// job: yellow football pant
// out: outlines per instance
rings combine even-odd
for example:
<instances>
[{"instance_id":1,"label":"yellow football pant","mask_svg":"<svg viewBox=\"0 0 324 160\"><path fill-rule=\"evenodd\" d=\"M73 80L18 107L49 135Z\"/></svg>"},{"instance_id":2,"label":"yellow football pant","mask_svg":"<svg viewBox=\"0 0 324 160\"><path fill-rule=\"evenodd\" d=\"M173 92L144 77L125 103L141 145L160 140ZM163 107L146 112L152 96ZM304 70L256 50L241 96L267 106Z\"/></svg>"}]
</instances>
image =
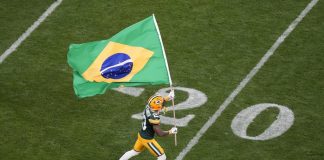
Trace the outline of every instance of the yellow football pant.
<instances>
[{"instance_id":1,"label":"yellow football pant","mask_svg":"<svg viewBox=\"0 0 324 160\"><path fill-rule=\"evenodd\" d=\"M141 152L145 150L146 149L148 149L152 155L156 156L157 157L158 157L164 154L164 150L163 149L158 143L155 139L148 140L141 137L139 133L138 136L137 141L136 141L133 149L138 152Z\"/></svg>"}]
</instances>

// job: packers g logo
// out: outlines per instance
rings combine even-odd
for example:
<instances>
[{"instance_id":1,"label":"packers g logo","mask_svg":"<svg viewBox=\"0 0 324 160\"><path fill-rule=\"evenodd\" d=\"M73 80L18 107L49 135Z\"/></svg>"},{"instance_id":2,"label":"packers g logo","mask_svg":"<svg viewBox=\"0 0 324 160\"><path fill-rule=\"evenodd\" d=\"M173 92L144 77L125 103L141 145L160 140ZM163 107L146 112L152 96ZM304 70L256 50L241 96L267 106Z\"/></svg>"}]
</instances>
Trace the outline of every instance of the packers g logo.
<instances>
[{"instance_id":1,"label":"packers g logo","mask_svg":"<svg viewBox=\"0 0 324 160\"><path fill-rule=\"evenodd\" d=\"M162 101L158 100L154 102L156 103L154 104L158 104L158 106L161 102Z\"/></svg>"},{"instance_id":2,"label":"packers g logo","mask_svg":"<svg viewBox=\"0 0 324 160\"><path fill-rule=\"evenodd\" d=\"M107 79L120 79L126 76L132 71L133 67L133 62L129 55L128 55L124 53L117 53L110 56L102 63L101 67L100 72L103 77Z\"/></svg>"}]
</instances>

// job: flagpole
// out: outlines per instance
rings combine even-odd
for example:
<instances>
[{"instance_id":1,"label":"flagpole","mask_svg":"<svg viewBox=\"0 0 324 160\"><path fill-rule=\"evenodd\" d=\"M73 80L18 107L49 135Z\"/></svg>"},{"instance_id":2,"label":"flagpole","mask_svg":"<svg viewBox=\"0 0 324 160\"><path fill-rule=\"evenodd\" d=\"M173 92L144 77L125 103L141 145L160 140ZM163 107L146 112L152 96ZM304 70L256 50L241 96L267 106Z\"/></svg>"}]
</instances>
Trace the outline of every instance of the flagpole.
<instances>
[{"instance_id":1,"label":"flagpole","mask_svg":"<svg viewBox=\"0 0 324 160\"><path fill-rule=\"evenodd\" d=\"M164 47L161 36L157 22L154 14L151 16L153 16L155 27L156 27L160 42L162 49L163 55L164 57L167 70L169 79L169 82L171 90L172 91L174 90L173 87L171 76L168 64L167 58L166 56ZM174 122L174 127L176 127L175 118L175 110L174 99L172 99L173 114ZM175 146L177 146L177 134L174 135L175 139Z\"/></svg>"}]
</instances>

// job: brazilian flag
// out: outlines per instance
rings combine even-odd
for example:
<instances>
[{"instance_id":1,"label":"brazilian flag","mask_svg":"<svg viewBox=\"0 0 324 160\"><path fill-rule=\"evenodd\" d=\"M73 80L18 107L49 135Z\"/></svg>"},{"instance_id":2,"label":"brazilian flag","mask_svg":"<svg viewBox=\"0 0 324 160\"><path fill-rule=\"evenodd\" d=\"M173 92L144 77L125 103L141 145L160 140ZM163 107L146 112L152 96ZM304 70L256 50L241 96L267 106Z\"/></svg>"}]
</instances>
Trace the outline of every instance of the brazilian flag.
<instances>
[{"instance_id":1,"label":"brazilian flag","mask_svg":"<svg viewBox=\"0 0 324 160\"><path fill-rule=\"evenodd\" d=\"M68 63L73 68L73 85L75 93L80 98L92 96L105 93L106 89L116 88L122 86L157 85L155 84L172 84L169 72L167 61L164 50L163 45L157 24L154 15L153 15L121 31L109 39L81 44L71 44L67 55Z\"/></svg>"}]
</instances>

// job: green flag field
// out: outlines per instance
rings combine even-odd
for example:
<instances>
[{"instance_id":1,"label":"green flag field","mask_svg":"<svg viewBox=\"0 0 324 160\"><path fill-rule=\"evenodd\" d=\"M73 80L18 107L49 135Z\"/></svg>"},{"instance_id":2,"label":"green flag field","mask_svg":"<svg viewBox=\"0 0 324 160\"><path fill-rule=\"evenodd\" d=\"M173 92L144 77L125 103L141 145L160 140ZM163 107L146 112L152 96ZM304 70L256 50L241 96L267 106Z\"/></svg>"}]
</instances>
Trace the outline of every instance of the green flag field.
<instances>
[{"instance_id":1,"label":"green flag field","mask_svg":"<svg viewBox=\"0 0 324 160\"><path fill-rule=\"evenodd\" d=\"M103 90L97 91L78 97L74 89L73 80L74 69L68 64L69 45L109 40L124 29L153 15L156 19L163 44L155 38L154 44L164 47L170 73L175 91L176 119L174 119L172 110L161 117L161 128L168 131L175 123L178 127L177 143L175 147L174 136L155 138L164 150L168 160L324 160L324 0L231 0L151 1L83 0L1 0L0 8L0 160L117 160L127 151L133 148L138 132L141 128L141 114L149 97L156 93L165 94L170 90L164 64L162 60L163 72L155 72L152 68L146 78L154 80L154 85L137 86L137 83L153 84L152 81L141 81L141 71L135 78L134 84L124 86L121 82L112 87L102 86ZM134 47L143 47L149 50L156 51L146 46L152 40L141 37L146 41L127 35L115 41ZM137 160L156 160L147 150L132 159ZM79 65L78 48L73 48L74 64ZM80 76L92 62L79 73L81 83L89 83ZM164 77L164 81L159 81L159 77ZM83 54L87 55L86 51L81 48ZM150 65L157 65L152 60ZM90 85L98 85L95 81Z\"/></svg>"}]
</instances>

